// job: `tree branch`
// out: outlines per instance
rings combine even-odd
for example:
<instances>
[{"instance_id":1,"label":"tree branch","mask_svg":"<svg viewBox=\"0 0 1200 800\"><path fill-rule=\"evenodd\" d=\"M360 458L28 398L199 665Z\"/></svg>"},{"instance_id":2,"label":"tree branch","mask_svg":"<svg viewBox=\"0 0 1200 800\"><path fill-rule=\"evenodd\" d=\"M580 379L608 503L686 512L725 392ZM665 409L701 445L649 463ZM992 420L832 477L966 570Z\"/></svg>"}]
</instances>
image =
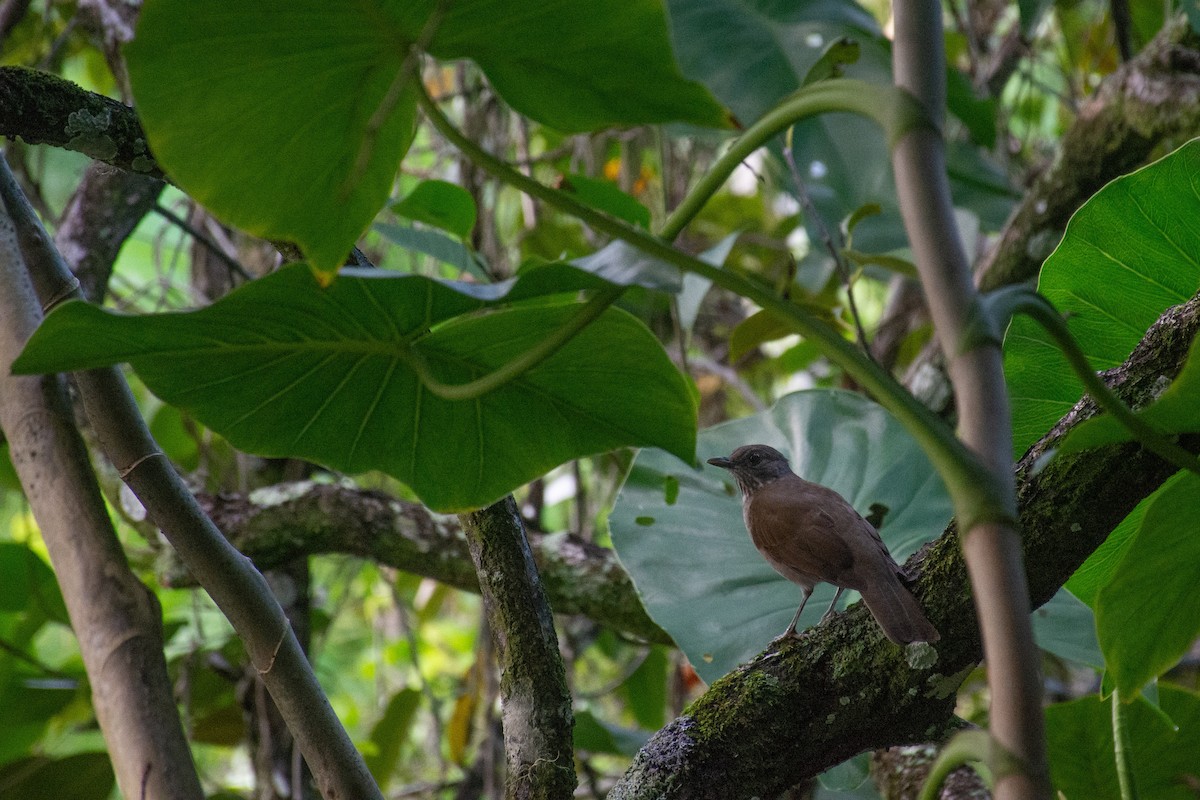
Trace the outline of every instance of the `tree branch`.
<instances>
[{"instance_id":1,"label":"tree branch","mask_svg":"<svg viewBox=\"0 0 1200 800\"><path fill-rule=\"evenodd\" d=\"M869 614L860 602L796 642L774 643L765 653L719 680L682 715L653 737L609 796L610 800L719 799L774 796L857 753L900 744L935 740L955 725L953 714L957 686L982 658L983 650L956 525L909 560L908 567L922 572L914 590L942 635L931 666L908 663L904 652L878 636L864 637L862 631L872 629ZM1093 404L1085 398L1015 466L1031 606L1047 602L1132 508L1175 472L1175 468L1132 442L1056 457L1039 471L1033 467L1069 430L1096 412ZM1106 380L1131 407L1144 407L1161 392L1161 379L1177 375L1200 328L1200 296L1165 313L1122 366L1105 374ZM1191 451L1200 450L1200 435L1182 440Z\"/></svg>"},{"instance_id":2,"label":"tree branch","mask_svg":"<svg viewBox=\"0 0 1200 800\"><path fill-rule=\"evenodd\" d=\"M144 132L133 109L107 97L84 90L75 84L53 75L24 67L0 67L0 107L5 110L0 116L0 136L18 137L29 144L46 144L83 153L99 161L147 176L162 179L166 178L151 154Z\"/></svg>"},{"instance_id":3,"label":"tree branch","mask_svg":"<svg viewBox=\"0 0 1200 800\"><path fill-rule=\"evenodd\" d=\"M398 500L379 492L355 488L349 485L297 482L260 489L247 495L227 494L200 497L201 504L229 540L261 569L269 569L302 555L342 554L362 557L468 591L479 593L479 581L471 564L467 541L457 517L435 515L419 504ZM671 644L671 638L646 614L630 579L613 552L567 534L528 533L532 555L553 610L560 614L579 614L622 633L650 642ZM165 579L174 586L191 580L184 570L168 570Z\"/></svg>"},{"instance_id":4,"label":"tree branch","mask_svg":"<svg viewBox=\"0 0 1200 800\"><path fill-rule=\"evenodd\" d=\"M9 443L11 456L51 557L91 684L93 702L122 794L127 797L202 799L203 793L180 722L164 660L161 612L155 596L132 574L108 516L60 379L57 375L23 377L11 375L10 366L42 318L22 257L21 217L7 191L0 206L0 425ZM0 159L10 189L17 186L5 163Z\"/></svg>"},{"instance_id":5,"label":"tree branch","mask_svg":"<svg viewBox=\"0 0 1200 800\"><path fill-rule=\"evenodd\" d=\"M300 747L324 796L381 800L382 795L323 692L283 612L261 574L224 539L202 510L151 436L120 371L112 367L73 374L85 410L103 450L153 520L232 624ZM37 296L45 307L79 295L77 283L43 229L4 163L0 175L6 205L22 236L21 246Z\"/></svg>"},{"instance_id":6,"label":"tree branch","mask_svg":"<svg viewBox=\"0 0 1200 800\"><path fill-rule=\"evenodd\" d=\"M918 127L904 135L893 149L892 159L903 220L957 401L960 438L987 466L987 479L1004 500L1006 516L980 517L954 486L948 486L962 530L961 544L977 606L977 619L987 651L990 698L989 732L995 743L1020 761L1021 769L996 777L995 797L1005 800L1051 796L1041 704L1040 656L1033 637L1026 575L1021 556L1021 535L1015 519L1016 504L1012 476L1012 434L1008 398L999 343L981 344L963 353L959 347L978 298L956 226L946 169L944 144L940 132ZM940 122L946 100L944 52L941 29L941 4L935 0L903 0L894 6L895 31L893 61L896 85L907 90Z\"/></svg>"},{"instance_id":7,"label":"tree branch","mask_svg":"<svg viewBox=\"0 0 1200 800\"><path fill-rule=\"evenodd\" d=\"M572 701L549 607L525 535L524 526L511 494L488 508L460 515L477 575L501 673L500 690L507 775L505 789L505 800L561 800L571 797L577 782L574 767Z\"/></svg>"},{"instance_id":8,"label":"tree branch","mask_svg":"<svg viewBox=\"0 0 1200 800\"><path fill-rule=\"evenodd\" d=\"M85 170L80 184L67 205L55 235L55 244L79 280L84 296L91 302L102 303L118 252L134 229L154 206L165 184L160 180L93 162Z\"/></svg>"}]
</instances>

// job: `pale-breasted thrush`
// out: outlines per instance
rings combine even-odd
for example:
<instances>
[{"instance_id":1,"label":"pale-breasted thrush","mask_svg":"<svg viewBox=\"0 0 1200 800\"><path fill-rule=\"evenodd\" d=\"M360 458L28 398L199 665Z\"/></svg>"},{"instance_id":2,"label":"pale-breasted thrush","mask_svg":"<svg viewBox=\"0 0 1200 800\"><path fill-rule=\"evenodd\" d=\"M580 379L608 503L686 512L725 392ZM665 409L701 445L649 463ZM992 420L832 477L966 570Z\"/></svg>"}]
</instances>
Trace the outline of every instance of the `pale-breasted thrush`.
<instances>
[{"instance_id":1,"label":"pale-breasted thrush","mask_svg":"<svg viewBox=\"0 0 1200 800\"><path fill-rule=\"evenodd\" d=\"M743 518L754 545L776 571L802 588L802 602L783 636L793 635L802 610L816 583L827 582L838 588L822 622L832 614L838 598L846 588L858 591L887 638L897 644L936 641L941 638L901 579L906 574L889 553L876 530L836 491L798 477L780 452L766 445L754 444L737 448L728 458L710 458L708 463L731 471L743 494Z\"/></svg>"}]
</instances>

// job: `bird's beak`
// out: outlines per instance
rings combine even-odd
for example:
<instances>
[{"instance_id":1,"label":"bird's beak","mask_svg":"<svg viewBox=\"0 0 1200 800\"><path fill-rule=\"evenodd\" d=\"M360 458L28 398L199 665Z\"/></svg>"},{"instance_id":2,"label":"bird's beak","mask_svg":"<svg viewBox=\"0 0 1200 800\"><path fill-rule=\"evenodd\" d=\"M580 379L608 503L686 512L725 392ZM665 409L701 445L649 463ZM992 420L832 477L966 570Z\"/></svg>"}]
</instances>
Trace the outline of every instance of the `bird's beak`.
<instances>
[{"instance_id":1,"label":"bird's beak","mask_svg":"<svg viewBox=\"0 0 1200 800\"><path fill-rule=\"evenodd\" d=\"M707 463L711 465L726 469L730 469L733 467L733 463L729 458L723 457L715 457L707 460Z\"/></svg>"}]
</instances>

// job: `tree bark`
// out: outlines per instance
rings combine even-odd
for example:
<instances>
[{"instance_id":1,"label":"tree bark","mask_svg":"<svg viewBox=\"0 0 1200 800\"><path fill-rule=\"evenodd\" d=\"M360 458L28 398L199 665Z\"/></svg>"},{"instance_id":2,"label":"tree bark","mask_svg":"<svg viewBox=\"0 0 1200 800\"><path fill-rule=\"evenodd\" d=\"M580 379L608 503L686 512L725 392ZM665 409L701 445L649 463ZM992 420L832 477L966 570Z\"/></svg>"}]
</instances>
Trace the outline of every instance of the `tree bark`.
<instances>
[{"instance_id":1,"label":"tree bark","mask_svg":"<svg viewBox=\"0 0 1200 800\"><path fill-rule=\"evenodd\" d=\"M483 601L501 672L500 691L507 772L505 800L561 800L572 797L576 784L572 733L573 721L572 703L551 614L524 532L524 527L512 495L485 509L460 515L480 583Z\"/></svg>"},{"instance_id":2,"label":"tree bark","mask_svg":"<svg viewBox=\"0 0 1200 800\"><path fill-rule=\"evenodd\" d=\"M11 376L10 366L40 321L39 306L26 273L10 202L5 202L0 222L0 427L9 441L11 457L50 554L92 688L92 700L123 796L153 800L201 800L203 794L179 720L164 659L161 613L156 597L132 574L106 511L59 376Z\"/></svg>"},{"instance_id":3,"label":"tree bark","mask_svg":"<svg viewBox=\"0 0 1200 800\"><path fill-rule=\"evenodd\" d=\"M1088 199L1108 182L1139 167L1156 154L1179 145L1200 132L1200 36L1181 15L1167 25L1139 55L1106 78L1097 91L1083 106L1060 142L1057 158L1034 182L1004 228L999 239L978 270L978 283L982 291L1036 279L1042 263L1060 241L1068 219Z\"/></svg>"},{"instance_id":4,"label":"tree bark","mask_svg":"<svg viewBox=\"0 0 1200 800\"><path fill-rule=\"evenodd\" d=\"M0 107L5 111L0 117L0 135L20 138L30 144L45 144L82 153L97 160L138 174L161 179L165 177L150 152L147 140L134 110L117 101L83 89L75 84L51 74L24 67L0 67Z\"/></svg>"}]
</instances>

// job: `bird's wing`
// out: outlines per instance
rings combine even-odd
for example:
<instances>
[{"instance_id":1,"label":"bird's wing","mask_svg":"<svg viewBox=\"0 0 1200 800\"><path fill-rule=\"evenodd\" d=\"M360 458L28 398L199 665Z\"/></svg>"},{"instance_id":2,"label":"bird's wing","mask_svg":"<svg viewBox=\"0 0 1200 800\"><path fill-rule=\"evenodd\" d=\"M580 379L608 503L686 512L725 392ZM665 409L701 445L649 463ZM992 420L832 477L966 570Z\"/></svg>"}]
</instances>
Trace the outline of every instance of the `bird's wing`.
<instances>
[{"instance_id":1,"label":"bird's wing","mask_svg":"<svg viewBox=\"0 0 1200 800\"><path fill-rule=\"evenodd\" d=\"M827 504L805 490L816 485L797 481L779 480L757 490L750 505L748 519L756 545L771 561L786 564L797 572L819 581L838 583L838 578L852 569L855 559L853 550L839 531L837 509L826 509ZM840 497L832 493L844 504Z\"/></svg>"}]
</instances>

